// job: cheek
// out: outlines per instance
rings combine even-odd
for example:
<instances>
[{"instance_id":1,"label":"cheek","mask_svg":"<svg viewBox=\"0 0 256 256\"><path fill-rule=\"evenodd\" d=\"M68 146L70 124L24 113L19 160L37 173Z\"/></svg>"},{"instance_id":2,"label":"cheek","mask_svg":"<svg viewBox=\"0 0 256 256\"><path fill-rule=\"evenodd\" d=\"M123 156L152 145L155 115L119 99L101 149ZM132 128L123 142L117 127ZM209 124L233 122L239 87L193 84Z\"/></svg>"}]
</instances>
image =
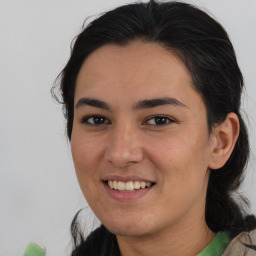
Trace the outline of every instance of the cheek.
<instances>
[{"instance_id":1,"label":"cheek","mask_svg":"<svg viewBox=\"0 0 256 256\"><path fill-rule=\"evenodd\" d=\"M98 174L95 170L99 162L98 159L97 147L95 145L95 141L93 144L91 139L84 137L83 133L79 132L75 129L73 129L71 140L71 148L73 160L75 168L78 181L83 192L85 197L88 198L90 197L90 194L95 192L95 186L96 182L100 179L98 178Z\"/></svg>"},{"instance_id":2,"label":"cheek","mask_svg":"<svg viewBox=\"0 0 256 256\"><path fill-rule=\"evenodd\" d=\"M81 137L81 135L79 134L73 133L71 143L72 154L76 172L77 178L82 192L86 201L95 214L100 217L102 213L110 215L108 208L104 207L104 202L102 198L102 191L99 190L99 186L101 182L99 170L100 170L101 159L99 146L99 142L92 141L90 138Z\"/></svg>"},{"instance_id":3,"label":"cheek","mask_svg":"<svg viewBox=\"0 0 256 256\"><path fill-rule=\"evenodd\" d=\"M100 157L101 152L100 141L95 138L95 136L89 136L85 133L79 128L74 128L72 133L71 142L71 149L74 163L77 171L90 172L91 169L92 171L92 166L94 166L97 162Z\"/></svg>"},{"instance_id":4,"label":"cheek","mask_svg":"<svg viewBox=\"0 0 256 256\"><path fill-rule=\"evenodd\" d=\"M203 179L207 170L209 158L208 136L195 133L193 137L192 135L183 133L181 135L177 133L173 135L168 137L168 136L161 140L156 140L147 148L150 148L149 156L157 169L162 173L163 177L163 181L166 180L174 186L178 184L185 183L189 186L191 182L193 184Z\"/></svg>"},{"instance_id":5,"label":"cheek","mask_svg":"<svg viewBox=\"0 0 256 256\"><path fill-rule=\"evenodd\" d=\"M159 171L159 172L163 186L159 187L163 195L167 195L163 199L166 206L166 211L175 213L179 216L179 212L186 212L187 210L196 206L203 207L205 200L205 196L208 183L208 156L206 144L195 140L188 140L188 137L183 137L176 136L171 140L165 140L160 148L156 147L153 149L155 150L154 154L159 156L153 160Z\"/></svg>"}]
</instances>

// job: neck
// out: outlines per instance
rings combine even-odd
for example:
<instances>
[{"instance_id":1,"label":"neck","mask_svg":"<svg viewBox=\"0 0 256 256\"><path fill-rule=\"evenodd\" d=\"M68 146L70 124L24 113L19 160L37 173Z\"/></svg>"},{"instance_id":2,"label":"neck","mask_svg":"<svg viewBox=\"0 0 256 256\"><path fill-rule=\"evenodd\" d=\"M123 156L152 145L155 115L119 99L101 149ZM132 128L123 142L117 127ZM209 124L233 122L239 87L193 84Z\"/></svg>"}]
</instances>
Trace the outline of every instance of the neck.
<instances>
[{"instance_id":1,"label":"neck","mask_svg":"<svg viewBox=\"0 0 256 256\"><path fill-rule=\"evenodd\" d=\"M201 252L207 245L211 242L215 235L208 227L204 221L202 222L203 217L201 220L195 221L189 225L184 223L178 227L173 227L170 229L161 230L161 232L154 233L154 235L148 235L141 237L131 237L117 236L117 240L120 248L121 256L133 256L138 255L143 256L168 255L172 256L173 255L194 256Z\"/></svg>"}]
</instances>

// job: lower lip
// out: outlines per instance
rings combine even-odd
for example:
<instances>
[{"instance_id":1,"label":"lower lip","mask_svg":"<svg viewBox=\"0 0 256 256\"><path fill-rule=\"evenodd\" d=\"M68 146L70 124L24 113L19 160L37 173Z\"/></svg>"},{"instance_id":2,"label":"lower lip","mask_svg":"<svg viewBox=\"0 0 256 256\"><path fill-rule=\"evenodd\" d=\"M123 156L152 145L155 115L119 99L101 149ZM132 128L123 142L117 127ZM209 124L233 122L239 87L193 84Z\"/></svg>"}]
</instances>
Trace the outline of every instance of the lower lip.
<instances>
[{"instance_id":1,"label":"lower lip","mask_svg":"<svg viewBox=\"0 0 256 256\"><path fill-rule=\"evenodd\" d=\"M114 199L121 201L130 201L138 199L144 196L148 193L149 193L153 186L152 186L148 188L140 189L132 191L123 192L113 189L112 189L105 183L103 183L105 189L108 194L109 195Z\"/></svg>"}]
</instances>

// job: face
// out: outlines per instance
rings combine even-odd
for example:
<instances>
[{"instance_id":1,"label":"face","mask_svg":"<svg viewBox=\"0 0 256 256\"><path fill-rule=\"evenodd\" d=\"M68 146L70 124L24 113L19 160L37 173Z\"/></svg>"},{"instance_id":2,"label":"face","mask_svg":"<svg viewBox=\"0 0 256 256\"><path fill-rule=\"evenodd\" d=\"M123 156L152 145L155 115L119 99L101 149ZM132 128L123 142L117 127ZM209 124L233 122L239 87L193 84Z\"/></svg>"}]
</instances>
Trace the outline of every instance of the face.
<instances>
[{"instance_id":1,"label":"face","mask_svg":"<svg viewBox=\"0 0 256 256\"><path fill-rule=\"evenodd\" d=\"M191 77L185 66L175 55L156 44L139 42L133 42L125 46L106 45L93 52L85 61L78 75L75 94L74 119L71 140L72 153L79 184L88 203L98 218L109 230L118 235L131 236L143 236L188 225L199 216L203 222L206 192L209 175L208 166L211 159L212 146L211 137L208 132L205 106L200 95L193 89Z\"/></svg>"}]
</instances>

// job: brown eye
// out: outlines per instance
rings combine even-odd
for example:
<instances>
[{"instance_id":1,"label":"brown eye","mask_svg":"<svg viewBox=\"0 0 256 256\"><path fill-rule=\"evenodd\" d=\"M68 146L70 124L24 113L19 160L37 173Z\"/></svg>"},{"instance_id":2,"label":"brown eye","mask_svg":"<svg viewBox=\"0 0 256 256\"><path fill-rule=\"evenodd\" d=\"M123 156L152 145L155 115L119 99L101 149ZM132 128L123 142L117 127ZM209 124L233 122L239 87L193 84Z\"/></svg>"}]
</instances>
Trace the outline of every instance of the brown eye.
<instances>
[{"instance_id":1,"label":"brown eye","mask_svg":"<svg viewBox=\"0 0 256 256\"><path fill-rule=\"evenodd\" d=\"M108 124L109 122L105 117L101 116L89 116L91 117L87 117L82 120L82 123L93 125L97 125Z\"/></svg>"},{"instance_id":2,"label":"brown eye","mask_svg":"<svg viewBox=\"0 0 256 256\"><path fill-rule=\"evenodd\" d=\"M147 119L149 120L145 123L151 125L155 125L159 126L168 124L174 122L172 119L166 116L155 116L153 117L149 119Z\"/></svg>"}]
</instances>

